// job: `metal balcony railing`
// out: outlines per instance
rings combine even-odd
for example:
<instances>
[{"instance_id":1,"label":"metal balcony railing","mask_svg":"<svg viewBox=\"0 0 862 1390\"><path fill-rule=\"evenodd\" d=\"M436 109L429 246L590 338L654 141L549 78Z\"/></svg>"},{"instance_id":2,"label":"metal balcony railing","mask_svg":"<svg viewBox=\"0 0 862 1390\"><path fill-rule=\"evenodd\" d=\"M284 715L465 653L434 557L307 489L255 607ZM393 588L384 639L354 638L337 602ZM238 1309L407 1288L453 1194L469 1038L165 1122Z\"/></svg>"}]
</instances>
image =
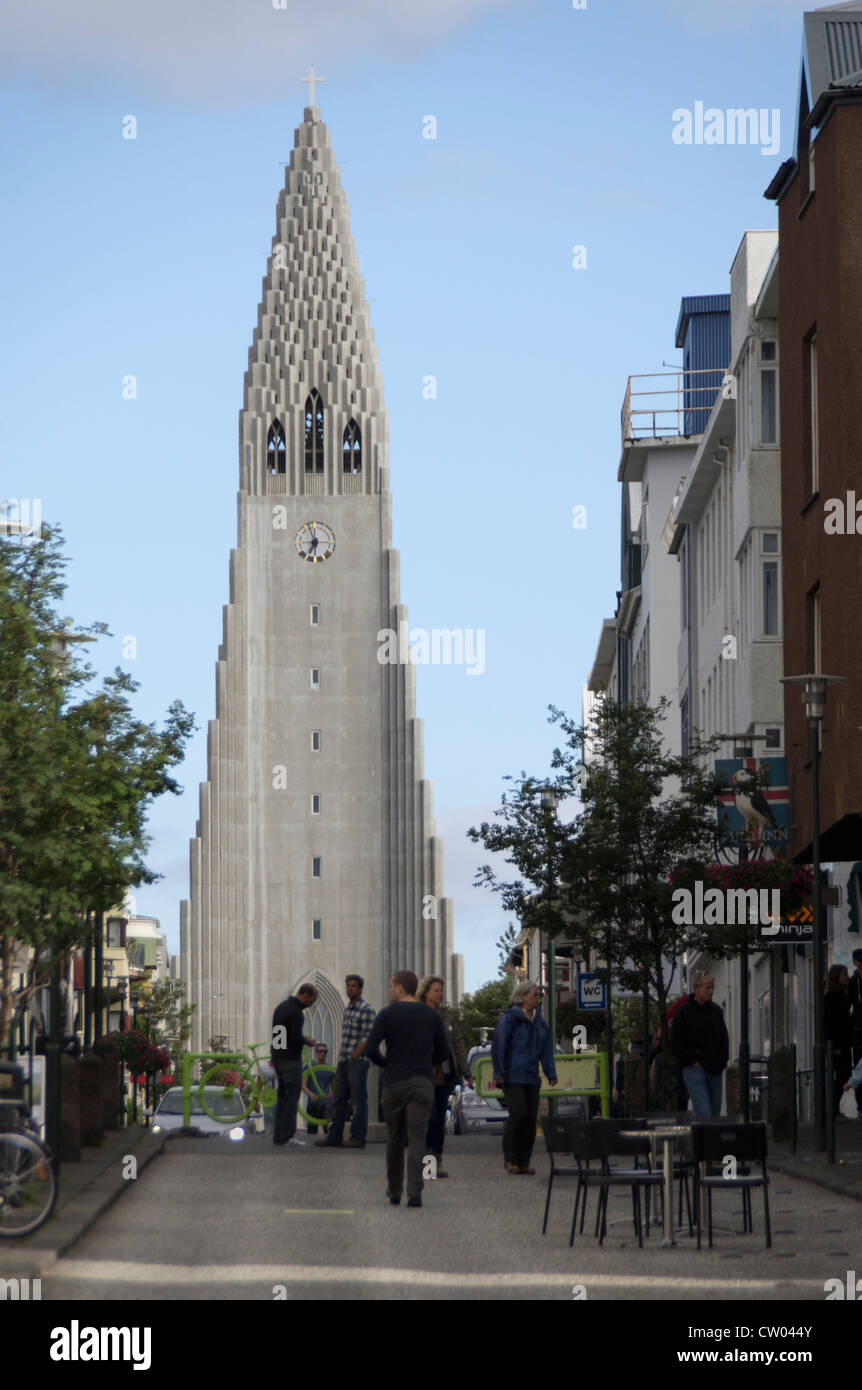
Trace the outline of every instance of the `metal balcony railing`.
<instances>
[{"instance_id":1,"label":"metal balcony railing","mask_svg":"<svg viewBox=\"0 0 862 1390\"><path fill-rule=\"evenodd\" d=\"M629 375L621 414L622 439L623 445L639 439L700 434L704 429L726 374L724 367L672 372Z\"/></svg>"}]
</instances>

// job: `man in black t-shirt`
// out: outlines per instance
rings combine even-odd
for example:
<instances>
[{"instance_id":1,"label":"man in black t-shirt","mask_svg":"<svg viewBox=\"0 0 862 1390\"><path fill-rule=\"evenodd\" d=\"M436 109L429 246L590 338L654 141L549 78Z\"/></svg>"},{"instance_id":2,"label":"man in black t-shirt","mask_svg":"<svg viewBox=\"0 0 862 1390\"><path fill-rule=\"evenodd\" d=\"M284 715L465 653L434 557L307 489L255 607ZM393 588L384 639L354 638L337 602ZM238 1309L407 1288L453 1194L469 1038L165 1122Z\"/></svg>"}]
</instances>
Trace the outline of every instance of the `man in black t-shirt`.
<instances>
[{"instance_id":1,"label":"man in black t-shirt","mask_svg":"<svg viewBox=\"0 0 862 1390\"><path fill-rule=\"evenodd\" d=\"M273 1013L272 1028L271 1061L278 1078L278 1098L276 1103L274 1142L275 1146L302 1145L306 1141L296 1139L297 1106L301 1092L302 1072L302 1045L314 1046L314 1039L304 1037L302 1029L302 1011L317 1000L317 989L305 983L292 995L278 1005Z\"/></svg>"},{"instance_id":2,"label":"man in black t-shirt","mask_svg":"<svg viewBox=\"0 0 862 1390\"><path fill-rule=\"evenodd\" d=\"M434 1095L434 1075L442 1076L442 1063L448 1059L449 1049L439 1012L415 1000L418 978L411 970L394 973L389 982L390 1005L379 1012L365 1043L365 1055L382 1069L382 1107L387 1129L386 1156L389 1200L393 1204L400 1204L404 1175L404 1148L407 1141L407 1191L409 1207L421 1207L423 1153L426 1130ZM382 1042L386 1044L385 1056L379 1049Z\"/></svg>"}]
</instances>

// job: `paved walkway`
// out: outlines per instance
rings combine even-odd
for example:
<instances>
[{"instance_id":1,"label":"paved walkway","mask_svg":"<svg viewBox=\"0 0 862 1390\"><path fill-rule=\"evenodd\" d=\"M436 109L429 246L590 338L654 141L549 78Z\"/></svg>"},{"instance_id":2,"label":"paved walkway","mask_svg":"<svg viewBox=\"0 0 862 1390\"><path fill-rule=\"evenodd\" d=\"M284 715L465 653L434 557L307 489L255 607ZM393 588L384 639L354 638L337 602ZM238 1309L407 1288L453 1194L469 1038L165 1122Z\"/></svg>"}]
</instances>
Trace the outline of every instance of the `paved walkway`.
<instances>
[{"instance_id":1,"label":"paved walkway","mask_svg":"<svg viewBox=\"0 0 862 1390\"><path fill-rule=\"evenodd\" d=\"M135 1158L137 1175L162 1149L166 1137L132 1126L124 1130L107 1132L101 1147L84 1149L81 1162L62 1165L57 1206L48 1224L28 1238L0 1243L0 1272L32 1277L49 1270L87 1231L124 1190L131 1178L128 1157ZM795 1156L787 1143L770 1144L768 1166L772 1170L815 1183L836 1194L862 1201L862 1119L838 1123L836 1131L836 1165L828 1165L825 1153L814 1152L813 1126L801 1127ZM536 1155L544 1154L542 1140L537 1140Z\"/></svg>"},{"instance_id":2,"label":"paved walkway","mask_svg":"<svg viewBox=\"0 0 862 1390\"><path fill-rule=\"evenodd\" d=\"M56 1206L49 1221L30 1236L16 1241L4 1239L0 1245L0 1275L10 1271L23 1277L36 1275L49 1269L95 1222L123 1191L131 1177L124 1177L124 1173L139 1172L161 1151L163 1137L143 1128L130 1127L126 1129L106 1132L101 1146L83 1149L81 1162L67 1162L62 1165ZM135 1159L134 1169L126 1160L130 1157Z\"/></svg>"},{"instance_id":3,"label":"paved walkway","mask_svg":"<svg viewBox=\"0 0 862 1390\"><path fill-rule=\"evenodd\" d=\"M827 1163L826 1151L815 1151L813 1124L800 1126L795 1155L791 1153L789 1142L769 1143L768 1167L792 1176L817 1183L835 1193L862 1201L862 1118L855 1120L839 1120L836 1125L836 1161L834 1165Z\"/></svg>"}]
</instances>

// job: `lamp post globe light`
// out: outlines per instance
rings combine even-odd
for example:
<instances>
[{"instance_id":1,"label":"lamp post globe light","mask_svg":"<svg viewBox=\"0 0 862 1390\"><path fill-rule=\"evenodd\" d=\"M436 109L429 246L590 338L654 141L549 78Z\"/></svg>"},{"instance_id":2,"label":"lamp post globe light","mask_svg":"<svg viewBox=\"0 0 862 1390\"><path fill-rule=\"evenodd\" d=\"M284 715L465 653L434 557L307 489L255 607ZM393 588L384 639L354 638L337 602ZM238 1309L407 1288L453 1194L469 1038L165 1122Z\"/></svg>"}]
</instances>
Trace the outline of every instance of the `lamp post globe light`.
<instances>
[{"instance_id":1,"label":"lamp post globe light","mask_svg":"<svg viewBox=\"0 0 862 1390\"><path fill-rule=\"evenodd\" d=\"M828 1130L826 1120L826 1054L824 1020L824 995L825 969L824 952L820 926L821 914L820 857L820 796L819 781L820 729L826 706L827 685L847 682L847 677L831 676L820 673L807 673L802 675L782 678L782 684L803 684L803 703L810 727L812 779L812 851L814 928L812 968L813 973L814 1034L813 1057L815 1125L815 1148L821 1151L828 1148L828 1162L835 1163L834 1116L830 1115Z\"/></svg>"}]
</instances>

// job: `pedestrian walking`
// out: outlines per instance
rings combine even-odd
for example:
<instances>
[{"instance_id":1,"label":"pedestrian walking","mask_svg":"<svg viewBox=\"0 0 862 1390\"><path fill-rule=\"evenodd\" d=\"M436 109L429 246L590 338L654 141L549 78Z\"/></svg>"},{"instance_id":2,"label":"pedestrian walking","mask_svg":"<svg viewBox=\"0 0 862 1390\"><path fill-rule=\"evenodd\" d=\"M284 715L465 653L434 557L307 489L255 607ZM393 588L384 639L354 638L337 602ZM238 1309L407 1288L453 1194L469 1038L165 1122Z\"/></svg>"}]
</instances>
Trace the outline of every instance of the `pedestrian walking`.
<instances>
[{"instance_id":1,"label":"pedestrian walking","mask_svg":"<svg viewBox=\"0 0 862 1390\"><path fill-rule=\"evenodd\" d=\"M436 1178L445 1178L449 1176L442 1163L448 1100L457 1085L468 1073L467 1054L456 1016L453 1011L443 1004L445 983L441 977L430 975L421 980L418 987L416 998L438 1012L444 1027L449 1053L447 1060L442 1064L443 1079L441 1084L435 1086L432 1108L428 1123L425 1142L427 1151L434 1156L436 1163Z\"/></svg>"},{"instance_id":2,"label":"pedestrian walking","mask_svg":"<svg viewBox=\"0 0 862 1390\"><path fill-rule=\"evenodd\" d=\"M824 1003L824 1031L828 1044L832 1073L832 1109L836 1118L844 1118L840 1111L840 1102L844 1085L852 1070L852 1041L851 1002L847 966L833 963L828 972Z\"/></svg>"},{"instance_id":3,"label":"pedestrian walking","mask_svg":"<svg viewBox=\"0 0 862 1390\"><path fill-rule=\"evenodd\" d=\"M314 1046L314 1039L304 1037L302 1030L302 1011L317 1000L317 990L309 984L303 984L296 992L278 1005L273 1013L272 1028L271 1061L278 1078L278 1096L276 1107L274 1134L274 1146L303 1145L305 1141L296 1139L297 1107L301 1092L302 1072L302 1045Z\"/></svg>"},{"instance_id":4,"label":"pedestrian walking","mask_svg":"<svg viewBox=\"0 0 862 1390\"><path fill-rule=\"evenodd\" d=\"M515 1175L530 1175L536 1172L530 1164L536 1133L540 1084L539 1063L551 1085L557 1085L557 1076L550 1030L538 1009L541 991L534 981L525 981L515 987L509 1005L497 1023L492 1042L492 1063L495 1087L503 1089L508 1116L503 1133L503 1153L506 1172Z\"/></svg>"},{"instance_id":5,"label":"pedestrian walking","mask_svg":"<svg viewBox=\"0 0 862 1390\"><path fill-rule=\"evenodd\" d=\"M311 1119L328 1120L331 1114L332 1102L332 1088L336 1070L327 1064L328 1049L326 1044L316 1044L314 1050L314 1060L303 1073L302 1084L302 1093L305 1098L304 1104L306 1112ZM322 1133L327 1133L325 1124L322 1128Z\"/></svg>"},{"instance_id":6,"label":"pedestrian walking","mask_svg":"<svg viewBox=\"0 0 862 1390\"><path fill-rule=\"evenodd\" d=\"M344 979L348 1002L343 1014L340 1050L332 1090L331 1119L328 1136L314 1140L317 1147L341 1147L349 1103L353 1108L350 1137L344 1147L364 1149L367 1137L368 1119L367 1083L369 1063L364 1054L367 1039L375 1020L375 1012L363 999L364 978L356 974L350 974Z\"/></svg>"},{"instance_id":7,"label":"pedestrian walking","mask_svg":"<svg viewBox=\"0 0 862 1390\"><path fill-rule=\"evenodd\" d=\"M714 977L706 971L699 970L694 973L693 992L675 1012L670 1032L671 1050L681 1063L683 1081L697 1116L704 1118L721 1114L723 1074L729 1059L729 1039L722 1009L713 1002Z\"/></svg>"},{"instance_id":8,"label":"pedestrian walking","mask_svg":"<svg viewBox=\"0 0 862 1390\"><path fill-rule=\"evenodd\" d=\"M405 1139L407 1144L407 1207L422 1207L423 1178L422 1174L426 1131L434 1095L434 1083L442 1078L441 1068L450 1052L439 1012L416 999L417 977L413 971L400 971L392 975L389 984L390 1004L378 1014L365 1045L365 1054L382 1069L382 1107L387 1129L386 1163L388 1184L387 1195L392 1204L400 1204L403 1189ZM379 1051L385 1041L386 1055Z\"/></svg>"}]
</instances>

